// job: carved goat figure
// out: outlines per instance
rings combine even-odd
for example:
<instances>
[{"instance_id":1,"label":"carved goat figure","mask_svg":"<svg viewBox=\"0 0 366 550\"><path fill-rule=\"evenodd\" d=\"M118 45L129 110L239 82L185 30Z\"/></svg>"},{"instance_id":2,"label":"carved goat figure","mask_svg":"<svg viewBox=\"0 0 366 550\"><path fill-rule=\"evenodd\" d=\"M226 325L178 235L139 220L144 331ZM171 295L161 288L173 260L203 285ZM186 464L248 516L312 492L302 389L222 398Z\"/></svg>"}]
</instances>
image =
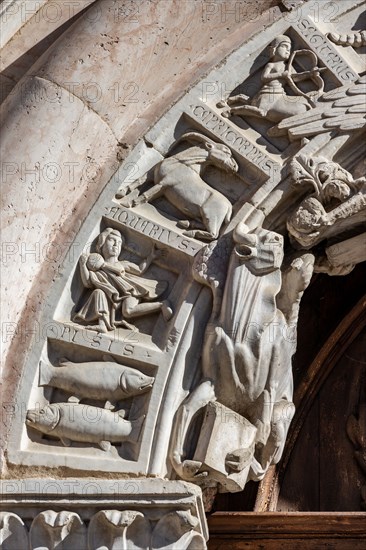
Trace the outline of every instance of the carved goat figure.
<instances>
[{"instance_id":1,"label":"carved goat figure","mask_svg":"<svg viewBox=\"0 0 366 550\"><path fill-rule=\"evenodd\" d=\"M180 222L180 226L185 228L184 234L191 237L207 240L217 239L222 224L231 220L232 206L229 200L222 194L208 185L201 177L208 166L212 165L226 172L237 173L238 166L232 155L231 150L225 145L217 143L205 136L195 132L188 132L175 142L173 148L182 141L189 141L193 146L163 160L154 169L154 186L134 199L129 196L144 180L138 180L118 192L117 198L123 198L122 204L129 207L153 200L162 196L189 219Z\"/></svg>"}]
</instances>

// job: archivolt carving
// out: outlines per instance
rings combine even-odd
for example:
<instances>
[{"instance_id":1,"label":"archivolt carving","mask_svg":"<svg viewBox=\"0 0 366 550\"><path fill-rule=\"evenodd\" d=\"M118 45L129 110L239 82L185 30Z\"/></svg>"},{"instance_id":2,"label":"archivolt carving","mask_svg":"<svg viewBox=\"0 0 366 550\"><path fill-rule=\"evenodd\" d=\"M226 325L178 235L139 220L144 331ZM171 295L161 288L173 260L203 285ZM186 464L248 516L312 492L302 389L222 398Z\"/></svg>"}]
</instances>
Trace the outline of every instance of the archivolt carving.
<instances>
[{"instance_id":1,"label":"archivolt carving","mask_svg":"<svg viewBox=\"0 0 366 550\"><path fill-rule=\"evenodd\" d=\"M314 246L324 239L341 233L352 227L359 225L366 220L366 178L353 179L351 175L337 164L324 158L312 158L299 155L292 161L291 165L295 185L305 185L310 183L314 188L314 192L302 202L289 219L288 228L291 235L302 247L308 249Z\"/></svg>"},{"instance_id":2,"label":"archivolt carving","mask_svg":"<svg viewBox=\"0 0 366 550\"><path fill-rule=\"evenodd\" d=\"M301 255L293 261L282 279L280 268L283 258L283 238L276 233L261 229L249 234L246 225L239 224L234 232L234 247L229 264L221 307L211 318L207 328L203 347L202 368L205 379L183 404L178 414L172 457L175 469L185 480L196 476L204 484L211 484L214 479L229 490L239 490L243 488L248 478L260 480L270 464L278 461L281 456L288 427L293 415L291 358L296 346L296 326L300 299L312 275L314 257L310 254ZM201 408L217 400L220 405L210 426L210 422L204 421L203 434L199 440L193 461L184 457L184 443L192 420ZM200 447L208 437L212 440L212 448L208 447L205 451ZM278 308L277 301L283 306L283 312ZM222 456L217 448L222 449Z\"/></svg>"},{"instance_id":3,"label":"archivolt carving","mask_svg":"<svg viewBox=\"0 0 366 550\"><path fill-rule=\"evenodd\" d=\"M196 86L155 125L125 160L136 168L136 176L112 183L81 233L85 249L66 274L63 293L47 319L52 324L45 340L30 356L30 374L25 378L23 394L28 410L26 420L17 418L11 460L26 465L64 466L89 470L185 479L221 491L241 491L248 479L261 480L270 466L280 460L293 414L291 359L296 347L296 327L301 299L314 270L340 275L349 272L356 263L366 260L362 245L365 234L366 180L357 173L364 154L359 151L364 129L365 76L358 74L358 53L344 58L304 7L303 15L292 23L282 19L274 30L270 26L212 72L212 82L224 82L230 95L203 98L201 84ZM152 536L151 548L199 547L204 544L191 516L181 511L149 524L143 512L106 510L91 523L114 533L114 543L143 547L139 537ZM41 516L34 525L47 520L47 532L54 533L54 519ZM172 539L163 543L159 533L172 528ZM238 94L234 82L240 82L248 94Z\"/></svg>"},{"instance_id":4,"label":"archivolt carving","mask_svg":"<svg viewBox=\"0 0 366 550\"><path fill-rule=\"evenodd\" d=\"M350 33L346 34L336 33L332 32L328 35L331 40L338 45L345 46L351 46L355 48L358 48L366 45L366 31L357 31Z\"/></svg>"},{"instance_id":5,"label":"archivolt carving","mask_svg":"<svg viewBox=\"0 0 366 550\"><path fill-rule=\"evenodd\" d=\"M146 271L154 260L162 254L163 250L157 251L154 246L148 257L138 266L127 261L119 261L123 242L122 235L117 229L107 228L99 235L95 253L82 254L79 261L82 282L85 287L92 290L86 302L74 316L75 321L90 322L94 323L87 328L101 332L113 330L118 326L123 326L129 329L135 328L125 320L161 311L168 322L173 313L168 301L159 302L155 300L162 295L168 286L167 282L154 282L141 277Z\"/></svg>"},{"instance_id":6,"label":"archivolt carving","mask_svg":"<svg viewBox=\"0 0 366 550\"><path fill-rule=\"evenodd\" d=\"M242 94L230 97L226 102L220 102L219 107L240 104L222 112L223 116L249 116L262 117L273 122L278 122L289 117L302 114L315 106L315 99L323 92L324 82L320 75L325 68L318 68L318 57L310 50L297 50L291 51L292 46L291 39L285 35L280 35L273 40L269 47L270 62L265 67L261 76L262 86L256 95L251 99ZM311 68L298 73L294 68L295 57L310 57ZM298 83L311 79L317 88L312 91L303 91ZM290 88L292 95L288 94L284 87Z\"/></svg>"}]
</instances>

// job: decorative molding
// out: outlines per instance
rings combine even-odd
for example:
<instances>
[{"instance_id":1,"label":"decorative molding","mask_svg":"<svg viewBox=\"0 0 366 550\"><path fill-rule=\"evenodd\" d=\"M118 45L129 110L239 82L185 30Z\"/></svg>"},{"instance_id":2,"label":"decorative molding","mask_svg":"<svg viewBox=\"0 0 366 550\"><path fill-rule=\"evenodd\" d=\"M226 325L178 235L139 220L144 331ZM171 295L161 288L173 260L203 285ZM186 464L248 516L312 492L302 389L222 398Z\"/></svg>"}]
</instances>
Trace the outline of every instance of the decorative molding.
<instances>
[{"instance_id":1,"label":"decorative molding","mask_svg":"<svg viewBox=\"0 0 366 550\"><path fill-rule=\"evenodd\" d=\"M190 549L205 550L208 533L200 489L193 485L177 481L170 481L158 479L128 479L122 480L80 479L71 478L67 480L55 479L38 479L8 480L1 483L2 500L1 505L1 517L2 527L0 531L3 550L18 550L30 546L31 550L36 550L41 548L56 549L61 545L74 550L103 548L131 550L133 548L144 550L177 550ZM23 524L29 525L29 544L27 530Z\"/></svg>"}]
</instances>

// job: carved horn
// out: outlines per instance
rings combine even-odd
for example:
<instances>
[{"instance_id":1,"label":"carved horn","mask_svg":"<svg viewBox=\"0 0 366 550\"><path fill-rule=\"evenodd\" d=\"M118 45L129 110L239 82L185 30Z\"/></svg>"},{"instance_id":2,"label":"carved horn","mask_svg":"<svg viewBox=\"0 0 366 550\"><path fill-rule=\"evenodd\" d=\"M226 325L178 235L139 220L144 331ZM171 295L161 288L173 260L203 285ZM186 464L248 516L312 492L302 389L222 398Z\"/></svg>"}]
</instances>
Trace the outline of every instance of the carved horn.
<instances>
[{"instance_id":1,"label":"carved horn","mask_svg":"<svg viewBox=\"0 0 366 550\"><path fill-rule=\"evenodd\" d=\"M182 141L187 141L195 143L196 142L204 144L205 143L210 143L216 146L216 142L214 141L210 138L206 136L196 132L188 132L184 134L171 146L174 147Z\"/></svg>"}]
</instances>

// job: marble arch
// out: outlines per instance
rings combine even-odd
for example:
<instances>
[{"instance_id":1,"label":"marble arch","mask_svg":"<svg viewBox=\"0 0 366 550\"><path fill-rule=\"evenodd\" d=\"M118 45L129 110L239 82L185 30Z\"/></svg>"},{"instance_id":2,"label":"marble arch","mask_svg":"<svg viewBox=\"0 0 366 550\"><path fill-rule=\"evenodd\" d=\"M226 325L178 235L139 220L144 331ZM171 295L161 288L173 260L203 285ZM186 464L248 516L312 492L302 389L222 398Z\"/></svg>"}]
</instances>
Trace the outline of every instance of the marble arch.
<instances>
[{"instance_id":1,"label":"marble arch","mask_svg":"<svg viewBox=\"0 0 366 550\"><path fill-rule=\"evenodd\" d=\"M340 43L332 36L358 28L365 8L363 2L318 3L281 1L247 2L147 2L103 0L86 2L72 13L52 0L38 3L31 14L23 2L7 2L2 15L14 27L5 46L5 91L2 106L2 185L3 189L2 278L3 413L1 542L4 548L30 547L101 548L205 548L209 536L204 509L209 509L216 494L242 491L249 480L261 482L255 511L275 511L280 483L275 470L282 456L294 411L292 365L300 303L314 272L343 277L365 261L366 181L364 171L365 96L365 55L361 45ZM24 57L28 52L22 41L34 31L45 46L25 73L9 52L11 44ZM355 413L347 428L362 462L362 412ZM317 366L311 365L312 380L298 409L302 415L316 383ZM363 326L365 301L360 301L351 319ZM301 421L300 415L289 432L292 446Z\"/></svg>"}]
</instances>

